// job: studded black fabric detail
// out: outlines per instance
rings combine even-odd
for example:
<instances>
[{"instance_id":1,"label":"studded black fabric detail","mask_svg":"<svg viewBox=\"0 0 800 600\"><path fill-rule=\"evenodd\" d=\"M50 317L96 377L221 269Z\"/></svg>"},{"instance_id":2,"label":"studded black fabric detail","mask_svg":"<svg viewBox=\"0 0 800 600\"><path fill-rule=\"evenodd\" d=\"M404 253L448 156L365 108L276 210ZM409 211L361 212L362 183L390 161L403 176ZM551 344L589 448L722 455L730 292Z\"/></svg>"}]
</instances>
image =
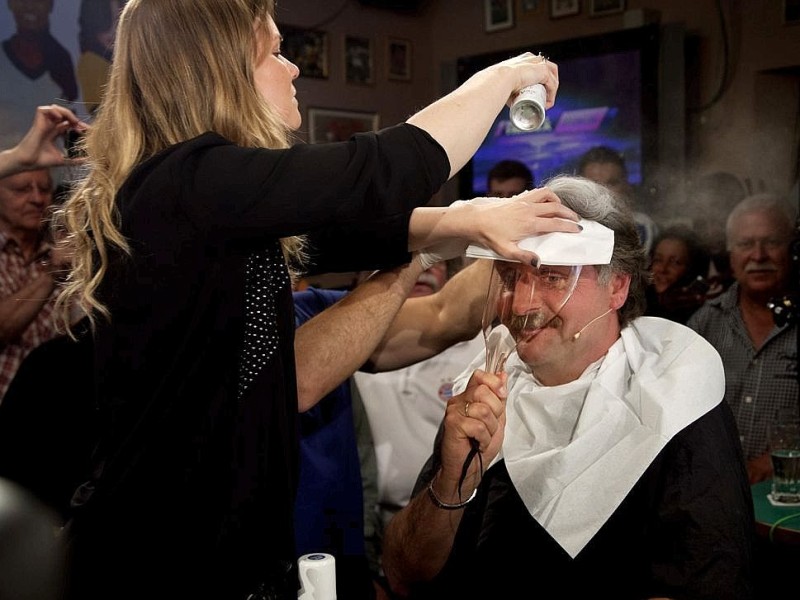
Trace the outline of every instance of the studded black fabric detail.
<instances>
[{"instance_id":1,"label":"studded black fabric detail","mask_svg":"<svg viewBox=\"0 0 800 600\"><path fill-rule=\"evenodd\" d=\"M277 323L276 296L281 289L290 284L279 241L274 246L254 253L247 258L246 267L245 307L245 322L244 341L239 361L238 391L237 395L240 399L263 368L278 349L279 339Z\"/></svg>"}]
</instances>

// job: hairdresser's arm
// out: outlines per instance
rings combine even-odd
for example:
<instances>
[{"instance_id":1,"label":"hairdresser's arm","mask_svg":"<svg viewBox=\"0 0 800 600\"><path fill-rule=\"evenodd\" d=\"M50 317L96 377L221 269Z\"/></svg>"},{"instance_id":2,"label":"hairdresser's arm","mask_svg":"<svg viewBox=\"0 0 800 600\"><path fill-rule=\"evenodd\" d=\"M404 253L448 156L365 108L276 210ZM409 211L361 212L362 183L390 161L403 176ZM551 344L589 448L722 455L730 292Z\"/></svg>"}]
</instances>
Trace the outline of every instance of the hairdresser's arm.
<instances>
[{"instance_id":1,"label":"hairdresser's arm","mask_svg":"<svg viewBox=\"0 0 800 600\"><path fill-rule=\"evenodd\" d=\"M384 336L382 341L372 354L369 361L362 370L377 372L398 369L431 357L459 342L471 339L479 332L492 264L491 260L478 260L456 274L436 294L406 299Z\"/></svg>"},{"instance_id":2,"label":"hairdresser's arm","mask_svg":"<svg viewBox=\"0 0 800 600\"><path fill-rule=\"evenodd\" d=\"M547 107L553 106L558 86L558 71L556 65L530 53L526 53L481 70L452 92L413 115L407 122L425 130L445 149L451 165L450 177L462 168L471 157L485 137L496 116L514 94L523 87L537 83L543 83L547 90Z\"/></svg>"},{"instance_id":3,"label":"hairdresser's arm","mask_svg":"<svg viewBox=\"0 0 800 600\"><path fill-rule=\"evenodd\" d=\"M335 304L321 312L298 328L295 335L295 347L298 393L298 408L301 413L308 410L343 381L353 374L369 357L381 340L424 268L416 257L411 263L401 268L376 273Z\"/></svg>"},{"instance_id":4,"label":"hairdresser's arm","mask_svg":"<svg viewBox=\"0 0 800 600\"><path fill-rule=\"evenodd\" d=\"M48 106L40 106L36 110L32 126L20 142L14 147L0 152L0 178L4 177L23 171L75 163L80 161L71 160L65 157L63 151L56 143L57 138L71 129L84 132L86 125L81 122L73 112L66 108L56 105Z\"/></svg>"}]
</instances>

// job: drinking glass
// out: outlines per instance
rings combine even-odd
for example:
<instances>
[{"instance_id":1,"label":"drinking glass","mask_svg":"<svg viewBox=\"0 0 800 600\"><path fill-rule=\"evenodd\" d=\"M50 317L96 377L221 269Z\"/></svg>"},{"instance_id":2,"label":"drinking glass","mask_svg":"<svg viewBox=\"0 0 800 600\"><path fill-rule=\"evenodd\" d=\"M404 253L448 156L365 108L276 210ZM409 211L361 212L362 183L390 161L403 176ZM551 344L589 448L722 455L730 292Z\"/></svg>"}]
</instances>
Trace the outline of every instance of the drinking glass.
<instances>
[{"instance_id":1,"label":"drinking glass","mask_svg":"<svg viewBox=\"0 0 800 600\"><path fill-rule=\"evenodd\" d=\"M771 496L774 501L787 504L800 504L800 422L796 420L779 420L774 422L770 428L769 443L773 473Z\"/></svg>"}]
</instances>

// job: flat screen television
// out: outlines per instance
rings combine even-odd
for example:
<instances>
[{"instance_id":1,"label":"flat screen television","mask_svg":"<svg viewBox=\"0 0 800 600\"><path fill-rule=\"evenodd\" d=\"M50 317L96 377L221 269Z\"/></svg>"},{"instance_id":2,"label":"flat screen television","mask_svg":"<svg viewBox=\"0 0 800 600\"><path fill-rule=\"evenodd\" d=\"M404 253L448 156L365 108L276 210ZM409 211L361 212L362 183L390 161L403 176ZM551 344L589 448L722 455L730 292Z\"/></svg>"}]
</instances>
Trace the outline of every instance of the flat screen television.
<instances>
[{"instance_id":1,"label":"flat screen television","mask_svg":"<svg viewBox=\"0 0 800 600\"><path fill-rule=\"evenodd\" d=\"M485 194L488 170L497 162L504 159L521 160L533 171L537 184L559 173L575 174L579 157L591 147L601 145L612 147L624 157L629 173L629 181L638 187L646 183L657 160L659 55L659 25L649 25L644 27L548 44L532 44L528 47L461 58L456 62L459 84L481 68L527 50L541 52L559 65L559 88L555 105L547 111L546 120L541 129L531 132L521 131L511 123L507 108L498 116L485 139L471 161L462 171L459 183L461 198Z\"/></svg>"}]
</instances>

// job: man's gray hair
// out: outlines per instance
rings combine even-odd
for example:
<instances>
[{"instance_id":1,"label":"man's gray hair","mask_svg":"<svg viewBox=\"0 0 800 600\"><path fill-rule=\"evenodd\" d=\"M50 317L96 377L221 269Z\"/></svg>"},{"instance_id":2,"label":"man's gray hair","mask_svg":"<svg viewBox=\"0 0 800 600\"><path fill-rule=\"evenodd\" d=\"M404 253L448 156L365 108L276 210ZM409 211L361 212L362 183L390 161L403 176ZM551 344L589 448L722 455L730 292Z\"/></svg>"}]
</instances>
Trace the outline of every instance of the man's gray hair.
<instances>
[{"instance_id":1,"label":"man's gray hair","mask_svg":"<svg viewBox=\"0 0 800 600\"><path fill-rule=\"evenodd\" d=\"M642 315L645 310L645 289L650 280L650 275L646 255L638 235L632 213L626 204L607 188L583 177L562 175L549 180L545 185L559 197L564 205L576 212L580 217L597 222L611 229L614 233L614 247L610 265L597 265L599 282L606 285L610 280L613 273L629 274L631 279L628 296L624 304L618 311L620 326L624 327L634 319Z\"/></svg>"},{"instance_id":2,"label":"man's gray hair","mask_svg":"<svg viewBox=\"0 0 800 600\"><path fill-rule=\"evenodd\" d=\"M759 213L768 213L774 215L785 230L777 233L790 237L796 217L796 212L794 208L787 200L780 196L772 193L762 193L746 197L736 204L728 216L726 223L726 242L728 251L732 249L734 231L737 222L744 214Z\"/></svg>"}]
</instances>

